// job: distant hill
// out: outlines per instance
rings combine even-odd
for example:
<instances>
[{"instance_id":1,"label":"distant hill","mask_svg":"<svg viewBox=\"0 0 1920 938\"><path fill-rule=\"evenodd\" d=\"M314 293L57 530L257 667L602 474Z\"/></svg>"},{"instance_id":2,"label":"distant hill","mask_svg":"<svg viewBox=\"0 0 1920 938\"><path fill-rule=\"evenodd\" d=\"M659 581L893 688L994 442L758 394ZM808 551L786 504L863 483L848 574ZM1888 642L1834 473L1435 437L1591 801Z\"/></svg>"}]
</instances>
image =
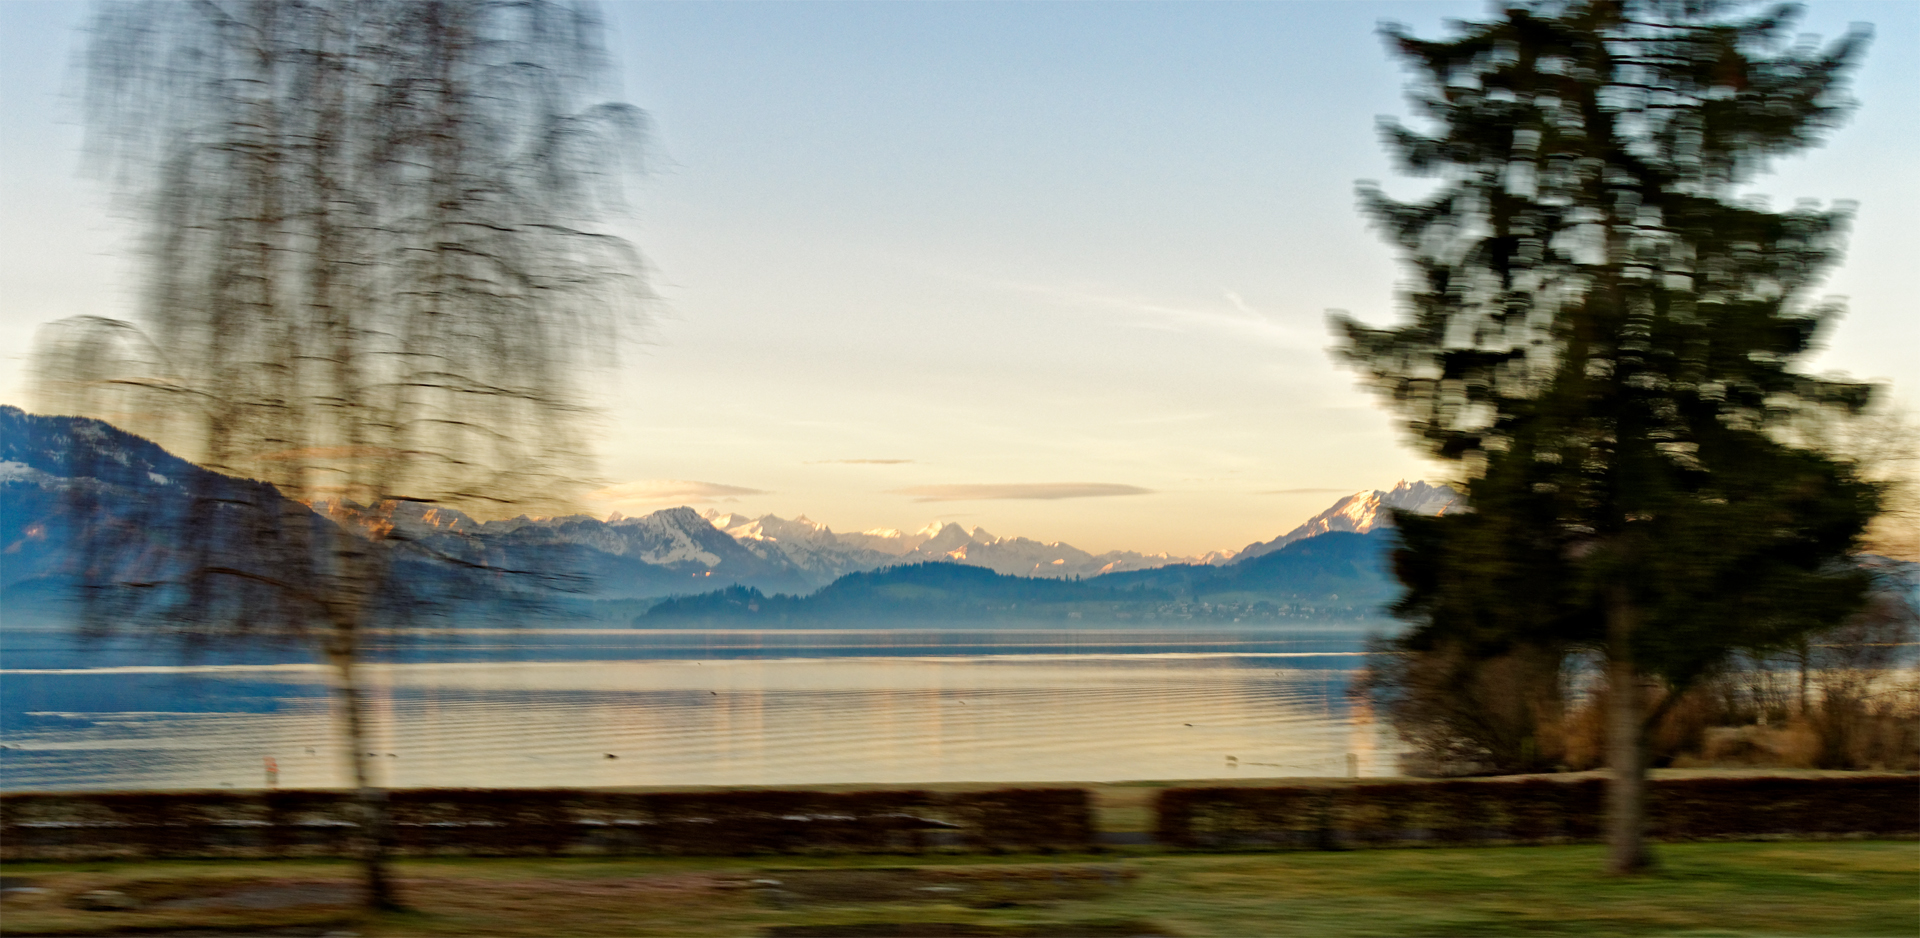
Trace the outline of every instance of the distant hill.
<instances>
[{"instance_id":1,"label":"distant hill","mask_svg":"<svg viewBox=\"0 0 1920 938\"><path fill-rule=\"evenodd\" d=\"M109 577L163 581L177 560L167 532L178 529L195 497L217 505L279 497L272 487L256 481L232 478L205 470L166 452L161 446L98 421L81 418L34 416L10 406L0 406L0 590L10 617L32 617L69 596L80 556L79 538L96 537L113 549L89 560L107 566Z\"/></svg>"},{"instance_id":2,"label":"distant hill","mask_svg":"<svg viewBox=\"0 0 1920 938\"><path fill-rule=\"evenodd\" d=\"M1271 552L1259 554L1220 567L1184 565L1105 575L1092 582L1109 582L1118 587L1162 589L1179 595L1220 597L1243 596L1274 601L1335 603L1340 601L1363 602L1387 600L1396 592L1386 560L1396 537L1391 527L1380 527L1365 533L1333 532L1294 542Z\"/></svg>"},{"instance_id":3,"label":"distant hill","mask_svg":"<svg viewBox=\"0 0 1920 938\"><path fill-rule=\"evenodd\" d=\"M700 595L666 599L634 619L636 626L668 628L707 627L764 628L996 621L1019 622L1123 621L1298 622L1373 618L1396 591L1385 571L1385 556L1393 543L1390 529L1367 534L1335 533L1306 540L1245 562L1223 566L1179 565L1072 580L1013 576L951 562L922 562L851 574L807 596L769 594L739 585Z\"/></svg>"},{"instance_id":4,"label":"distant hill","mask_svg":"<svg viewBox=\"0 0 1920 938\"><path fill-rule=\"evenodd\" d=\"M224 542L220 557L247 558L259 531L243 505L286 506L266 513L269 517L303 518L315 531L359 524L352 505L320 505L318 511L289 501L268 483L215 473L172 455L154 443L93 419L30 415L14 407L0 406L0 591L10 622L63 621L73 617L70 601L82 579L80 563L94 564L96 582L143 583L152 596L164 597L185 579L191 564L204 562L182 549L193 538L210 537ZM578 579L564 556L515 566L526 557L506 558L503 551L437 550L398 531L393 571L379 600L389 610L439 614L471 612L502 604L523 607L547 594L559 597ZM196 503L208 509L195 515ZM520 570L543 575L518 576Z\"/></svg>"}]
</instances>

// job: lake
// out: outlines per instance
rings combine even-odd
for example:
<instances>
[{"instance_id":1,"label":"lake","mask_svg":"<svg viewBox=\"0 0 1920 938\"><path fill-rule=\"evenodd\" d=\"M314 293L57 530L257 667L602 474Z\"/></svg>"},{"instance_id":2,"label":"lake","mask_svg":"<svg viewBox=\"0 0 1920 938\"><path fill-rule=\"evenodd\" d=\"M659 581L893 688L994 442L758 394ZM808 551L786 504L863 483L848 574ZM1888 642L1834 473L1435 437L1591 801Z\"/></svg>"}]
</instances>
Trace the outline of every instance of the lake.
<instances>
[{"instance_id":1,"label":"lake","mask_svg":"<svg viewBox=\"0 0 1920 938\"><path fill-rule=\"evenodd\" d=\"M614 629L453 630L393 637L366 673L373 690L376 762L383 783L392 787L785 785L1099 781L1347 774L1394 775L1398 744L1344 695L1369 629L808 630L711 632ZM255 788L265 785L265 759L274 759L282 787L332 787L347 783L325 672L289 648L182 659L180 652L130 642L82 644L65 632L8 629L0 637L0 785L5 790Z\"/></svg>"}]
</instances>

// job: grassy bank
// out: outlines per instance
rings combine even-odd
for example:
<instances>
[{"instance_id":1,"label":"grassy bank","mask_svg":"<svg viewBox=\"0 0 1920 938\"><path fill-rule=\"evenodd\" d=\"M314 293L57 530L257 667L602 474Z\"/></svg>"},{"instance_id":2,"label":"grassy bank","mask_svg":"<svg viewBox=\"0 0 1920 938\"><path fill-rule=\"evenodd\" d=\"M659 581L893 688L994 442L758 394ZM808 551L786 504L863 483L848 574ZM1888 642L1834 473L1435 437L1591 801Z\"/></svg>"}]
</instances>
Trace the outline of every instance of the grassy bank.
<instances>
[{"instance_id":1,"label":"grassy bank","mask_svg":"<svg viewBox=\"0 0 1920 938\"><path fill-rule=\"evenodd\" d=\"M8 892L0 932L9 935L235 931L314 935L344 929L366 936L529 935L1161 935L1899 935L1920 932L1920 845L1908 840L1804 843L1703 843L1660 846L1661 872L1628 881L1603 876L1598 845L1222 855L1135 853L1082 857L554 859L405 860L397 866L411 912L365 918L351 911L352 867L337 861L20 864L7 867L8 886L29 885L44 892ZM143 904L136 911L87 911L71 907L75 896L93 889L118 890Z\"/></svg>"}]
</instances>

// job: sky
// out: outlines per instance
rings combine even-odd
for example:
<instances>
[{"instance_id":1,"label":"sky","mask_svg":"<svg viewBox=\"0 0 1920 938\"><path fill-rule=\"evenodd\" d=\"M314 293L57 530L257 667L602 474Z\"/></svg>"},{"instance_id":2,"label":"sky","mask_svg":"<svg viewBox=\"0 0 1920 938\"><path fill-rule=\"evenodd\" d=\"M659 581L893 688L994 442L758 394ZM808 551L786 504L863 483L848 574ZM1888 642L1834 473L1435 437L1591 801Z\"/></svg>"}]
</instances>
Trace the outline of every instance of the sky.
<instances>
[{"instance_id":1,"label":"sky","mask_svg":"<svg viewBox=\"0 0 1920 938\"><path fill-rule=\"evenodd\" d=\"M610 3L606 8L626 98L650 116L644 173L630 187L631 215L613 224L647 255L654 295L647 324L621 341L619 367L597 377L605 488L586 510L635 514L679 504L749 514L806 515L837 530L914 529L936 519L1080 547L1194 554L1273 538L1350 492L1453 472L1416 454L1384 412L1329 355L1328 309L1381 325L1396 319L1402 267L1355 210L1354 181L1373 178L1404 198L1427 184L1395 175L1374 130L1377 116L1406 115L1403 78L1375 31L1387 19L1437 37L1446 19L1483 16L1485 3L1416 3ZM98 182L82 176L72 54L87 5L14 1L0 7L0 402L30 404L21 370L39 325L76 314L136 318L130 229ZM1911 259L1920 255L1920 2L1812 2L1802 29L1831 39L1855 22L1873 23L1876 39L1852 88L1862 107L1825 147L1785 160L1747 189L1785 207L1803 198L1859 202L1849 254L1819 292L1847 297L1850 311L1810 367L1889 382L1895 401L1914 402L1920 371Z\"/></svg>"}]
</instances>

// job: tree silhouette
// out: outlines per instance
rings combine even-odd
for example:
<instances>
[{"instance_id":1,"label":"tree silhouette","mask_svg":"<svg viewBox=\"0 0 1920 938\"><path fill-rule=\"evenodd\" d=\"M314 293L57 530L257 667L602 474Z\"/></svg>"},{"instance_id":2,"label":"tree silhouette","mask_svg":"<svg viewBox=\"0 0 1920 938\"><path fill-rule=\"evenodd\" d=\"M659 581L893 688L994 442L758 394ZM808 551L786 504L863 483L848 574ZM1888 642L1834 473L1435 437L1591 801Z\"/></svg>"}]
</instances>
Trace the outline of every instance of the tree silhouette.
<instances>
[{"instance_id":1,"label":"tree silhouette","mask_svg":"<svg viewBox=\"0 0 1920 938\"><path fill-rule=\"evenodd\" d=\"M1409 323L1383 330L1337 318L1343 350L1434 455L1463 463L1472 513L1398 518L1405 539L1394 560L1406 592L1396 611L1414 622L1402 649L1489 658L1526 649L1593 648L1605 658L1608 681L1611 869L1632 873L1650 862L1642 837L1646 732L1663 705L1739 650L1779 648L1842 619L1862 603L1867 577L1846 561L1879 501L1879 489L1794 428L1861 409L1872 395L1866 384L1810 377L1792 370L1839 311L1804 298L1837 251L1844 214L1807 205L1777 213L1734 194L1769 158L1810 146L1846 112L1841 82L1864 48L1863 31L1828 46L1788 42L1791 7L1744 16L1738 4L1691 0L1511 3L1492 21L1461 24L1453 39L1426 42L1390 27L1388 41L1415 74L1412 98L1432 132L1387 123L1384 135L1406 172L1440 178L1427 200L1403 204L1363 185L1364 206L1414 269Z\"/></svg>"},{"instance_id":2,"label":"tree silhouette","mask_svg":"<svg viewBox=\"0 0 1920 938\"><path fill-rule=\"evenodd\" d=\"M90 159L140 223L148 264L138 326L93 318L63 322L46 331L38 355L42 395L56 410L102 417L161 442L216 473L263 484L202 483L178 506L119 512L83 540L93 621L168 626L210 641L263 635L309 642L332 668L353 782L364 810L368 903L386 908L397 901L384 873L386 817L380 783L366 757L366 710L359 671L370 629L408 613L394 570L406 518L442 506L489 514L562 506L584 471L579 374L637 309L643 267L635 251L597 226L614 209L642 116L630 106L602 103L610 71L594 9L535 0L448 2L309 0L111 4L99 8L84 55Z\"/></svg>"}]
</instances>

